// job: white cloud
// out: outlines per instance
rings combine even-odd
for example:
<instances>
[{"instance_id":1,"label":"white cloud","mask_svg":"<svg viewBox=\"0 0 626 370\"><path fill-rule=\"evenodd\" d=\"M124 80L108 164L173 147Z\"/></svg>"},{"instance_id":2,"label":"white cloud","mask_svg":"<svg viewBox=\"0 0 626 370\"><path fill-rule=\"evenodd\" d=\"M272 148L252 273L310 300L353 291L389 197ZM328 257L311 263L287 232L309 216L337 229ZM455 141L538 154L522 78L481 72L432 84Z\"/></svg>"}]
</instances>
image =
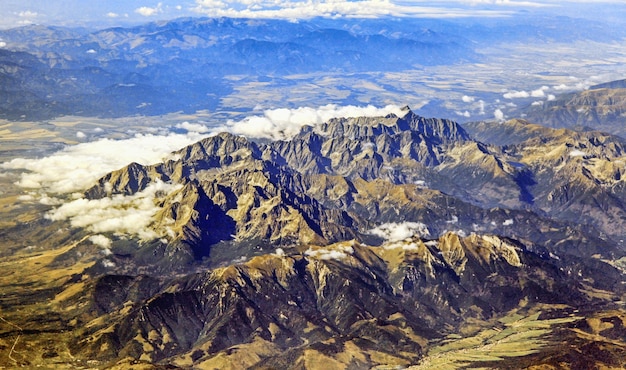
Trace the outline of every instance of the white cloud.
<instances>
[{"instance_id":1,"label":"white cloud","mask_svg":"<svg viewBox=\"0 0 626 370\"><path fill-rule=\"evenodd\" d=\"M516 91L512 90L502 95L506 99L525 98L527 98L531 95L526 91Z\"/></svg>"},{"instance_id":2,"label":"white cloud","mask_svg":"<svg viewBox=\"0 0 626 370\"><path fill-rule=\"evenodd\" d=\"M156 7L150 8L152 7L143 6L136 9L135 8L135 12L143 16L148 17L163 13L162 4L163 3L158 3Z\"/></svg>"},{"instance_id":3,"label":"white cloud","mask_svg":"<svg viewBox=\"0 0 626 370\"><path fill-rule=\"evenodd\" d=\"M47 157L37 159L19 158L0 164L0 169L11 170L27 170L20 174L20 179L16 184L24 188L39 189L53 193L68 193L85 190L90 187L101 177L114 170L124 167L130 163L135 162L146 165L160 162L171 152L198 141L204 136L193 131L185 135L179 134L157 135L137 135L131 139L121 140L101 139L93 142L83 143L68 147Z\"/></svg>"},{"instance_id":4,"label":"white cloud","mask_svg":"<svg viewBox=\"0 0 626 370\"><path fill-rule=\"evenodd\" d=\"M7 43L3 41L0 41L0 48L3 48L7 46Z\"/></svg>"},{"instance_id":5,"label":"white cloud","mask_svg":"<svg viewBox=\"0 0 626 370\"><path fill-rule=\"evenodd\" d=\"M407 114L399 106L391 105L381 108L369 105L364 107L362 106L340 106L333 104L329 104L318 108L303 107L295 109L275 109L265 110L263 116L252 116L240 121L230 121L224 126L218 128L220 130L251 137L262 138L279 139L292 136L298 133L301 127L305 125L316 125L326 122L332 118L342 117L379 116L384 116L391 113L401 116Z\"/></svg>"},{"instance_id":6,"label":"white cloud","mask_svg":"<svg viewBox=\"0 0 626 370\"><path fill-rule=\"evenodd\" d=\"M465 95L462 97L462 101L466 103L470 103L475 101L475 98L470 96Z\"/></svg>"},{"instance_id":7,"label":"white cloud","mask_svg":"<svg viewBox=\"0 0 626 370\"><path fill-rule=\"evenodd\" d=\"M325 247L311 248L305 251L305 255L315 258L323 260L341 260L347 258L354 253L354 248L350 245L346 245L336 244Z\"/></svg>"},{"instance_id":8,"label":"white cloud","mask_svg":"<svg viewBox=\"0 0 626 370\"><path fill-rule=\"evenodd\" d=\"M95 245L99 246L103 248L108 248L111 246L112 242L109 238L105 236L100 234L95 234L97 235L90 236L88 239Z\"/></svg>"},{"instance_id":9,"label":"white cloud","mask_svg":"<svg viewBox=\"0 0 626 370\"><path fill-rule=\"evenodd\" d=\"M209 129L206 125L190 123L186 121L175 125L175 128L181 129L185 130L189 132L200 133L204 133L209 132Z\"/></svg>"},{"instance_id":10,"label":"white cloud","mask_svg":"<svg viewBox=\"0 0 626 370\"><path fill-rule=\"evenodd\" d=\"M455 111L455 114L459 115L457 116L467 117L465 118L470 118L471 116L470 112L466 110L466 111L463 112L459 111Z\"/></svg>"},{"instance_id":11,"label":"white cloud","mask_svg":"<svg viewBox=\"0 0 626 370\"><path fill-rule=\"evenodd\" d=\"M430 232L425 224L418 222L404 222L402 223L384 223L367 232L369 234L378 236L388 241L400 241L414 236L423 237L429 236Z\"/></svg>"},{"instance_id":12,"label":"white cloud","mask_svg":"<svg viewBox=\"0 0 626 370\"><path fill-rule=\"evenodd\" d=\"M18 196L18 200L24 202L31 202L36 200L34 194L28 193L30 194L25 194Z\"/></svg>"},{"instance_id":13,"label":"white cloud","mask_svg":"<svg viewBox=\"0 0 626 370\"><path fill-rule=\"evenodd\" d=\"M480 115L484 115L485 113L485 102L483 100L479 100L479 113Z\"/></svg>"},{"instance_id":14,"label":"white cloud","mask_svg":"<svg viewBox=\"0 0 626 370\"><path fill-rule=\"evenodd\" d=\"M452 215L450 220L446 220L446 223L449 224L457 224L459 220L458 216L456 215Z\"/></svg>"},{"instance_id":15,"label":"white cloud","mask_svg":"<svg viewBox=\"0 0 626 370\"><path fill-rule=\"evenodd\" d=\"M45 205L53 206L55 205L59 205L64 204L62 200L58 198L49 196L48 194L41 194L39 199L39 203Z\"/></svg>"},{"instance_id":16,"label":"white cloud","mask_svg":"<svg viewBox=\"0 0 626 370\"><path fill-rule=\"evenodd\" d=\"M292 19L292 20L316 17L332 17L371 18L383 16L434 18L461 18L477 16L492 17L510 16L513 12L505 10L481 9L469 9L465 7L445 6L439 6L418 5L408 2L399 2L387 0L358 0L354 1L346 0L255 0L228 1L214 0L196 0L195 12L214 17L274 18Z\"/></svg>"},{"instance_id":17,"label":"white cloud","mask_svg":"<svg viewBox=\"0 0 626 370\"><path fill-rule=\"evenodd\" d=\"M93 49L90 49L85 52L88 54L96 54L97 52L97 51Z\"/></svg>"},{"instance_id":18,"label":"white cloud","mask_svg":"<svg viewBox=\"0 0 626 370\"><path fill-rule=\"evenodd\" d=\"M34 18L38 16L39 14L36 12L31 11L29 10L25 10L27 11L22 11L18 13L18 16L22 18Z\"/></svg>"},{"instance_id":19,"label":"white cloud","mask_svg":"<svg viewBox=\"0 0 626 370\"><path fill-rule=\"evenodd\" d=\"M155 203L156 194L167 194L178 189L183 186L167 184L161 181L157 181L148 185L143 191L127 196L119 194L100 199L91 199L81 198L70 201L47 213L44 217L54 221L69 220L72 227L85 228L96 233L114 232L138 237L143 240L149 240L157 237L156 232L149 227L153 220L154 216L160 208ZM96 242L104 242L101 237ZM92 242L96 243L92 238Z\"/></svg>"},{"instance_id":20,"label":"white cloud","mask_svg":"<svg viewBox=\"0 0 626 370\"><path fill-rule=\"evenodd\" d=\"M494 112L494 118L499 121L503 121L505 118L505 116L501 109L496 109Z\"/></svg>"},{"instance_id":21,"label":"white cloud","mask_svg":"<svg viewBox=\"0 0 626 370\"><path fill-rule=\"evenodd\" d=\"M552 94L548 94L547 99L547 101L552 101L556 99L556 96Z\"/></svg>"},{"instance_id":22,"label":"white cloud","mask_svg":"<svg viewBox=\"0 0 626 370\"><path fill-rule=\"evenodd\" d=\"M102 265L106 268L114 268L116 266L114 262L104 259L106 260L102 260Z\"/></svg>"},{"instance_id":23,"label":"white cloud","mask_svg":"<svg viewBox=\"0 0 626 370\"><path fill-rule=\"evenodd\" d=\"M119 14L114 12L108 12L106 15L107 17L112 18L118 18L119 16Z\"/></svg>"},{"instance_id":24,"label":"white cloud","mask_svg":"<svg viewBox=\"0 0 626 370\"><path fill-rule=\"evenodd\" d=\"M549 88L548 86L543 86L535 90L531 91L530 95L531 97L540 98L544 97L546 96L545 92L550 89Z\"/></svg>"},{"instance_id":25,"label":"white cloud","mask_svg":"<svg viewBox=\"0 0 626 370\"><path fill-rule=\"evenodd\" d=\"M80 139L82 139L86 138L86 134L81 131L77 131L76 133L76 137Z\"/></svg>"}]
</instances>

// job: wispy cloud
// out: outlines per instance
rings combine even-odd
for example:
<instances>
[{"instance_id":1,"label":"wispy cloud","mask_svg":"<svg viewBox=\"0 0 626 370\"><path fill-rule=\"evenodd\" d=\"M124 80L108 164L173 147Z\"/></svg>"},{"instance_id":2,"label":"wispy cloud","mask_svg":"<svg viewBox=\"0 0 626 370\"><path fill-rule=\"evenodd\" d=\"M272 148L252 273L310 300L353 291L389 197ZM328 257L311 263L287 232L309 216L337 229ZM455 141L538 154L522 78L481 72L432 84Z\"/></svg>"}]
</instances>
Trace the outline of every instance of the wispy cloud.
<instances>
[{"instance_id":1,"label":"wispy cloud","mask_svg":"<svg viewBox=\"0 0 626 370\"><path fill-rule=\"evenodd\" d=\"M155 7L151 7L143 6L136 9L135 8L135 12L143 16L148 17L163 13L163 5L160 1Z\"/></svg>"},{"instance_id":2,"label":"wispy cloud","mask_svg":"<svg viewBox=\"0 0 626 370\"><path fill-rule=\"evenodd\" d=\"M103 139L71 146L49 156L37 159L27 158L19 158L0 164L0 169L8 170L23 171L17 184L23 188L32 189L39 189L45 192L60 194L82 191L91 186L101 177L132 162L143 164L151 164L160 162L171 152L201 139L204 136L193 131L186 134L148 135L137 135L132 138L124 140Z\"/></svg>"},{"instance_id":3,"label":"wispy cloud","mask_svg":"<svg viewBox=\"0 0 626 370\"><path fill-rule=\"evenodd\" d=\"M94 244L99 246L103 248L108 248L111 246L112 242L109 238L105 236L100 234L97 234L90 237L89 238L90 241Z\"/></svg>"},{"instance_id":4,"label":"wispy cloud","mask_svg":"<svg viewBox=\"0 0 626 370\"><path fill-rule=\"evenodd\" d=\"M502 95L506 99L524 98L526 98L530 97L530 93L526 92L528 91L510 91Z\"/></svg>"},{"instance_id":5,"label":"wispy cloud","mask_svg":"<svg viewBox=\"0 0 626 370\"><path fill-rule=\"evenodd\" d=\"M38 12L29 10L25 10L17 13L18 21L16 22L20 25L29 25L35 23L36 19L40 18L40 14Z\"/></svg>"},{"instance_id":6,"label":"wispy cloud","mask_svg":"<svg viewBox=\"0 0 626 370\"><path fill-rule=\"evenodd\" d=\"M504 121L505 119L505 115L501 109L495 109L494 114L494 118L498 121Z\"/></svg>"},{"instance_id":7,"label":"wispy cloud","mask_svg":"<svg viewBox=\"0 0 626 370\"><path fill-rule=\"evenodd\" d=\"M316 259L325 260L342 260L349 257L350 255L354 254L354 249L352 245L346 245L342 243L340 244L336 244L325 247L313 247L305 251L305 255Z\"/></svg>"},{"instance_id":8,"label":"wispy cloud","mask_svg":"<svg viewBox=\"0 0 626 370\"><path fill-rule=\"evenodd\" d=\"M383 16L435 18L458 18L478 16L491 17L498 17L510 15L510 11L487 9L473 9L469 10L465 7L451 5L441 1L439 6L430 5L426 2L408 2L385 0L358 0L354 1L342 0L300 0L296 1L280 0L244 0L238 1L222 0L196 0L195 12L216 17L279 18L288 19L303 19L315 17L342 17L373 18ZM467 5L461 2L456 5Z\"/></svg>"}]
</instances>

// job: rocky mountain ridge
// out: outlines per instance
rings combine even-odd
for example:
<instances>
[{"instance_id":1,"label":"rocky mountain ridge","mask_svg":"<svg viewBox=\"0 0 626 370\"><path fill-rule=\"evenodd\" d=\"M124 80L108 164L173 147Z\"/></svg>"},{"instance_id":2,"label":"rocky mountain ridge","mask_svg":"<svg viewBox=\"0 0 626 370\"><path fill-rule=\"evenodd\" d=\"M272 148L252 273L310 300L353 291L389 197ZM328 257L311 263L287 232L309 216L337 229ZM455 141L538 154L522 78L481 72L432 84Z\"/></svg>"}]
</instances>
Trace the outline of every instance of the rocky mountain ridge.
<instances>
[{"instance_id":1,"label":"rocky mountain ridge","mask_svg":"<svg viewBox=\"0 0 626 370\"><path fill-rule=\"evenodd\" d=\"M141 280L119 276L105 276L88 290L93 297L109 303L92 322L86 322L75 350L103 362L129 357L152 363L164 362L183 367L310 368L317 357L342 368L384 365L403 366L416 363L423 354L427 343L448 333L456 333L469 318L482 320L517 307L523 301L530 306L538 303L576 305L594 300L582 294L583 286L558 268L551 261L529 251L520 242L489 235L473 235L463 238L450 232L433 241L413 238L371 247L352 241L321 247L310 246L296 254L277 253L254 257L250 261L174 280L148 299L129 302L119 296ZM621 275L616 271L607 271L606 279Z\"/></svg>"},{"instance_id":2,"label":"rocky mountain ridge","mask_svg":"<svg viewBox=\"0 0 626 370\"><path fill-rule=\"evenodd\" d=\"M154 212L143 234L103 232L68 225L68 221L38 218L7 235L19 235L34 246L49 238L60 246L55 250L27 252L20 260L2 262L8 273L1 282L7 288L0 299L8 324L0 328L0 348L11 350L11 338L23 336L31 351L12 351L6 365L67 364L107 368L150 367L211 368L351 368L416 365L438 360L435 349L454 342L464 351L495 351L493 355L469 361L477 366L506 367L521 362L552 367L567 361L594 366L613 366L626 363L623 338L624 248L622 244L624 215L623 140L607 134L544 128L519 120L470 126L466 129L451 120L422 118L406 108L401 116L342 118L303 128L292 137L273 141L258 141L227 133L210 136L170 154L163 162L148 166L134 163L106 175L84 193L84 201L132 199L151 190ZM509 342L528 350L497 350ZM29 295L21 295L22 284L34 287ZM484 346L466 348L466 341ZM38 313L26 320L22 312Z\"/></svg>"},{"instance_id":3,"label":"rocky mountain ridge","mask_svg":"<svg viewBox=\"0 0 626 370\"><path fill-rule=\"evenodd\" d=\"M460 230L464 233L483 231L518 237L544 246L547 241L546 230L558 230L560 243L564 242L572 248L558 248L559 252L581 255L621 253L619 242L624 236L620 225L626 221L622 205L626 197L621 164L625 142L609 135L545 129L542 137L531 138L514 145L496 146L473 140L463 128L452 121L422 118L407 109L403 117L337 119L316 127L305 127L293 138L263 144L226 133L210 137L172 154L166 162L151 166L132 165L103 177L86 195L93 199L119 194L130 195L142 190L155 180L183 185L179 189L160 198L161 211L153 224L154 230L175 245L181 243L192 249L196 259L214 254L218 244L254 247L257 240L280 246L296 243L329 243L356 238L362 241L373 241L369 231L383 223L419 222L427 225L433 236L449 230ZM581 240L594 240L588 254L575 244ZM245 248L229 255L248 255ZM520 125L516 120L500 126Z\"/></svg>"}]
</instances>

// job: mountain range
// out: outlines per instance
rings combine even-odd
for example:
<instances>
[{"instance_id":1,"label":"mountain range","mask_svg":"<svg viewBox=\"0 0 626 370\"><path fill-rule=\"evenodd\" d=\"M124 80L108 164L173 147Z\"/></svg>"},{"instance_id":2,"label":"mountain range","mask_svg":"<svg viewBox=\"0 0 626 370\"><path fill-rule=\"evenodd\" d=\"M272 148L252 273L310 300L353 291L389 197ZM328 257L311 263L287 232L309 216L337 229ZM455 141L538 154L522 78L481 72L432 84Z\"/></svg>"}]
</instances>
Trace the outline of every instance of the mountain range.
<instances>
[{"instance_id":1,"label":"mountain range","mask_svg":"<svg viewBox=\"0 0 626 370\"><path fill-rule=\"evenodd\" d=\"M555 19L528 15L518 20L494 21L483 24L460 20L396 19L315 19L298 21L218 18L184 18L132 26L101 29L69 28L33 25L0 31L0 103L0 118L15 120L44 120L67 115L109 117L122 117L132 115L158 115L174 112L192 113L199 110L234 109L222 100L247 84L289 86L302 91L315 75L349 75L380 85L379 74L409 72L435 66L453 66L488 62L480 49L515 43L573 42L579 39L612 42L624 36L616 29L606 30L602 24L563 17ZM342 105L360 102L353 93L340 98L333 97L331 103L341 99ZM392 83L383 83L383 88L392 92L400 87ZM431 104L441 111L446 105L440 104L433 98ZM308 74L312 75L303 82L297 80Z\"/></svg>"},{"instance_id":2,"label":"mountain range","mask_svg":"<svg viewBox=\"0 0 626 370\"><path fill-rule=\"evenodd\" d=\"M0 98L1 118L16 119L47 119L63 115L118 117L135 114L155 115L178 111L193 112L203 109L214 109L219 103L220 98L233 90L233 82L225 76L266 76L270 79L288 75L327 71L356 73L364 71L397 71L422 66L456 63L465 60L476 60L477 54L462 37L433 32L415 23L403 25L403 32L387 33L366 29L373 28L375 20L362 31L344 29L350 25L322 20L296 23L277 20L222 19L182 19L127 28L115 28L93 31L34 26L0 31L0 37L7 46L0 50L0 77L3 83Z\"/></svg>"},{"instance_id":3,"label":"mountain range","mask_svg":"<svg viewBox=\"0 0 626 370\"><path fill-rule=\"evenodd\" d=\"M525 13L513 18L439 20L417 19L313 19L300 21L216 18L186 18L104 29L29 26L0 31L0 140L3 144L0 182L0 367L131 369L328 369L449 368L626 369L626 314L624 308L626 253L625 79L573 91L569 82L587 83L558 69L569 63L597 71L595 59L607 55L568 54L568 49L621 43L625 32L592 21ZM45 156L65 145L124 144L95 150L134 152L142 138L185 142L158 160L111 166L89 178L89 186L58 169L67 192L51 187L38 168L59 166L59 161L75 162L85 172L96 171L105 157L76 158L72 151L38 163L17 156ZM276 126L270 137L234 134L240 122L226 120L277 105L294 109L323 96L325 104L387 104L408 93L421 108L402 107L389 114L321 119L315 109L272 111L276 116L311 115L310 125ZM467 121L425 117L430 112ZM546 65L564 55L568 57L555 67ZM521 76L533 75L533 87Z\"/></svg>"},{"instance_id":4,"label":"mountain range","mask_svg":"<svg viewBox=\"0 0 626 370\"><path fill-rule=\"evenodd\" d=\"M55 218L63 206L3 231L6 241L20 234L19 243L53 243L57 248L16 257L16 262L4 262L3 320L12 324L3 326L0 345L9 351L16 336L38 350L10 352L5 365L70 364L101 367L294 368L358 368L380 366L425 366L442 362L473 367L564 366L579 368L619 366L625 364L623 335L624 251L624 139L607 134L548 128L520 120L462 126L450 120L421 117L406 107L400 116L341 118L302 128L293 138L257 141L227 133L211 136L170 154L164 162L147 166L134 163L105 175L83 194L82 202L132 200L161 184L147 199L157 207L146 229L137 234L122 231L99 233L91 226L69 227L67 219ZM17 243L7 242L7 250L16 250ZM23 294L24 284L30 287L28 296Z\"/></svg>"}]
</instances>

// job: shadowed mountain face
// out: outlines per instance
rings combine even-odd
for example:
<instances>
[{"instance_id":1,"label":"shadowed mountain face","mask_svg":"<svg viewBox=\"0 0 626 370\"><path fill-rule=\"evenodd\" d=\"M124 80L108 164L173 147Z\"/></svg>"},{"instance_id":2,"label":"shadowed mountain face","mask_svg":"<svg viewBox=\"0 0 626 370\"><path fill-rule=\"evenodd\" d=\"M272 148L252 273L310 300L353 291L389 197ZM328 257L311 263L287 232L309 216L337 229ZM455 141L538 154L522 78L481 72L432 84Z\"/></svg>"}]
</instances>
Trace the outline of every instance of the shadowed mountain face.
<instances>
[{"instance_id":1,"label":"shadowed mountain face","mask_svg":"<svg viewBox=\"0 0 626 370\"><path fill-rule=\"evenodd\" d=\"M623 139L606 134L543 128L521 120L470 125L467 130L450 120L421 118L407 107L401 116L334 119L316 126L306 126L293 137L264 143L225 133L212 136L170 154L164 162L148 166L134 163L104 176L85 192L85 202L144 198L155 207L147 227L140 236L105 233L107 247L94 250L93 232L88 228L71 228L62 221L42 220L20 225L19 233L34 245L49 237L64 246L49 252L30 255L21 261L35 272L7 263L6 293L0 301L10 324L0 337L2 348L11 348L10 338L22 334L45 350L34 362L18 350L6 364L25 365L73 362L82 366L128 367L134 364L206 368L351 368L422 365L443 360L510 368L520 359L529 364L550 366L566 361L598 367L624 363L623 310L624 205ZM22 297L9 276L21 276L20 282L33 286L32 295ZM584 354L567 361L559 349L584 347ZM19 312L38 312L38 329ZM50 332L60 336L56 342L48 342Z\"/></svg>"}]
</instances>

